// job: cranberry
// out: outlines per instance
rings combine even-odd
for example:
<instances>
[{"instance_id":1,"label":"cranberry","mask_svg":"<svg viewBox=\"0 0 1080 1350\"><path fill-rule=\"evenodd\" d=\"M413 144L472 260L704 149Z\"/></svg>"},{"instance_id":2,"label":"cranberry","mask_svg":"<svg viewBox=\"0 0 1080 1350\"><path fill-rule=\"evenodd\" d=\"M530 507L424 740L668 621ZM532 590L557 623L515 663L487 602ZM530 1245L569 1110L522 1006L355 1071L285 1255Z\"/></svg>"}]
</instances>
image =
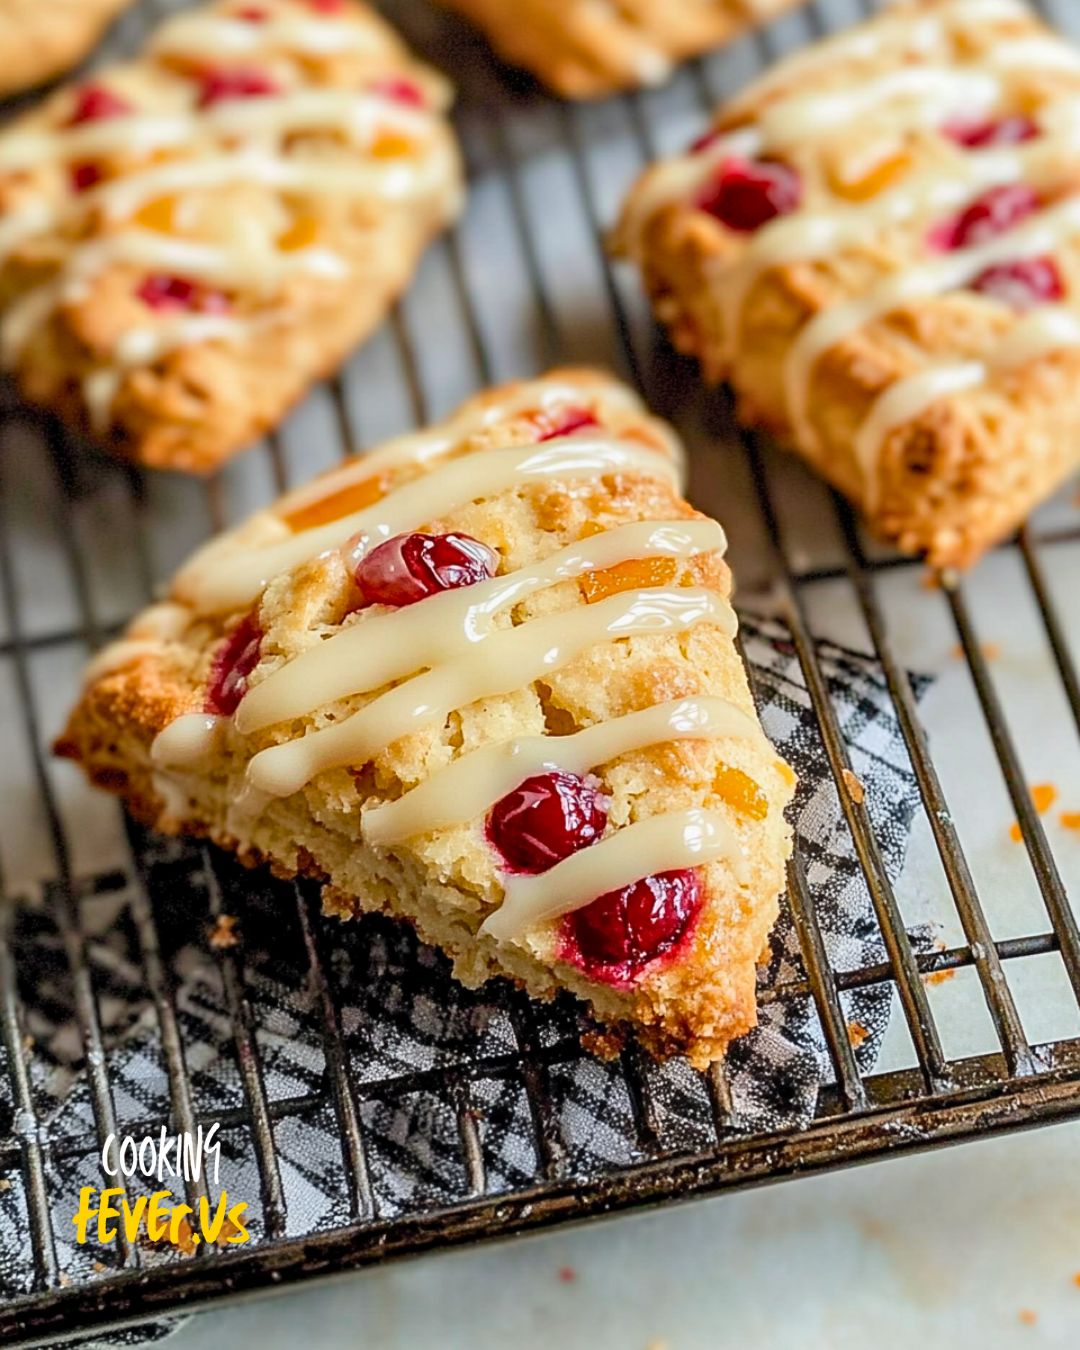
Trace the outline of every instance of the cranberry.
<instances>
[{"instance_id":1,"label":"cranberry","mask_svg":"<svg viewBox=\"0 0 1080 1350\"><path fill-rule=\"evenodd\" d=\"M276 95L281 92L280 86L267 72L254 68L235 67L231 68L216 68L204 71L201 76L201 90L198 102L199 107L205 108L226 100L253 98Z\"/></svg>"},{"instance_id":2,"label":"cranberry","mask_svg":"<svg viewBox=\"0 0 1080 1350\"><path fill-rule=\"evenodd\" d=\"M1017 260L988 267L970 284L972 289L1021 311L1046 303L1063 300L1066 289L1054 258L1044 257Z\"/></svg>"},{"instance_id":3,"label":"cranberry","mask_svg":"<svg viewBox=\"0 0 1080 1350\"><path fill-rule=\"evenodd\" d=\"M974 201L958 216L936 227L931 234L931 243L936 247L948 251L980 245L1009 230L1039 209L1040 199L1035 190L1025 184L1019 183L992 188Z\"/></svg>"},{"instance_id":4,"label":"cranberry","mask_svg":"<svg viewBox=\"0 0 1080 1350\"><path fill-rule=\"evenodd\" d=\"M205 710L209 713L224 716L232 716L247 691L247 679L259 662L262 634L253 616L249 615L243 619L227 638L215 658L206 695Z\"/></svg>"},{"instance_id":5,"label":"cranberry","mask_svg":"<svg viewBox=\"0 0 1080 1350\"><path fill-rule=\"evenodd\" d=\"M722 133L718 128L710 127L691 142L688 148L688 153L693 154L699 153L707 149L719 139Z\"/></svg>"},{"instance_id":6,"label":"cranberry","mask_svg":"<svg viewBox=\"0 0 1080 1350\"><path fill-rule=\"evenodd\" d=\"M221 313L229 307L228 298L221 292L204 287L198 283L185 278L161 274L149 276L135 292L147 306L155 310L192 310L205 313Z\"/></svg>"},{"instance_id":7,"label":"cranberry","mask_svg":"<svg viewBox=\"0 0 1080 1350\"><path fill-rule=\"evenodd\" d=\"M532 418L540 433L538 440L542 442L567 436L583 429L600 426L598 420L588 409L577 407L570 407L551 413L538 413Z\"/></svg>"},{"instance_id":8,"label":"cranberry","mask_svg":"<svg viewBox=\"0 0 1080 1350\"><path fill-rule=\"evenodd\" d=\"M721 163L716 173L697 198L698 207L713 216L730 229L741 232L753 232L774 218L795 211L802 200L802 182L796 170L782 161L729 159Z\"/></svg>"},{"instance_id":9,"label":"cranberry","mask_svg":"<svg viewBox=\"0 0 1080 1350\"><path fill-rule=\"evenodd\" d=\"M959 118L948 123L942 128L943 134L961 146L974 149L1023 143L1039 136L1041 128L1029 117L1022 114L1013 114L998 119L984 120L971 120Z\"/></svg>"},{"instance_id":10,"label":"cranberry","mask_svg":"<svg viewBox=\"0 0 1080 1350\"><path fill-rule=\"evenodd\" d=\"M268 20L269 16L266 10L259 7L252 6L237 10L234 17L243 21L254 23L264 22Z\"/></svg>"},{"instance_id":11,"label":"cranberry","mask_svg":"<svg viewBox=\"0 0 1080 1350\"><path fill-rule=\"evenodd\" d=\"M73 126L125 115L133 111L133 105L125 98L102 85L89 84L82 87L77 93L75 106L67 124Z\"/></svg>"},{"instance_id":12,"label":"cranberry","mask_svg":"<svg viewBox=\"0 0 1080 1350\"><path fill-rule=\"evenodd\" d=\"M77 192L82 192L88 190L100 182L104 175L103 169L99 164L92 162L73 163L70 170L70 178L73 189Z\"/></svg>"},{"instance_id":13,"label":"cranberry","mask_svg":"<svg viewBox=\"0 0 1080 1350\"><path fill-rule=\"evenodd\" d=\"M528 778L493 806L488 819L488 837L511 871L533 874L543 872L580 849L598 841L608 820L606 805L596 786L578 775L558 770Z\"/></svg>"},{"instance_id":14,"label":"cranberry","mask_svg":"<svg viewBox=\"0 0 1080 1350\"><path fill-rule=\"evenodd\" d=\"M345 8L344 0L307 0L308 6L312 9L319 13L327 14L343 13Z\"/></svg>"},{"instance_id":15,"label":"cranberry","mask_svg":"<svg viewBox=\"0 0 1080 1350\"><path fill-rule=\"evenodd\" d=\"M628 982L656 957L672 950L689 929L701 906L702 899L699 875L695 870L679 870L650 875L617 891L607 893L567 916L564 922L561 955L579 966L592 976L615 984Z\"/></svg>"},{"instance_id":16,"label":"cranberry","mask_svg":"<svg viewBox=\"0 0 1080 1350\"><path fill-rule=\"evenodd\" d=\"M372 93L403 105L421 108L425 107L426 101L423 91L415 82L406 78L397 76L378 79L370 84L369 88Z\"/></svg>"},{"instance_id":17,"label":"cranberry","mask_svg":"<svg viewBox=\"0 0 1080 1350\"><path fill-rule=\"evenodd\" d=\"M357 565L354 576L366 602L398 606L408 605L443 591L476 584L494 575L499 560L492 549L468 535L457 533L434 535L413 533L394 537L375 547Z\"/></svg>"}]
</instances>

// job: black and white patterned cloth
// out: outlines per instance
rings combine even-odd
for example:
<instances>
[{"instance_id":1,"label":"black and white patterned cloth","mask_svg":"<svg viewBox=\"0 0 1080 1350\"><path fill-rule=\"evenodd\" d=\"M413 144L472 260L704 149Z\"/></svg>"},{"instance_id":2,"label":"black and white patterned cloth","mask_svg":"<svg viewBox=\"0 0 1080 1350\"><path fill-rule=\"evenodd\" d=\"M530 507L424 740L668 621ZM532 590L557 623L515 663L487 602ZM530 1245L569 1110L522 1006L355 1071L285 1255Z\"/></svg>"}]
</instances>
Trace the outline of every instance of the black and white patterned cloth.
<instances>
[{"instance_id":1,"label":"black and white patterned cloth","mask_svg":"<svg viewBox=\"0 0 1080 1350\"><path fill-rule=\"evenodd\" d=\"M413 1083L414 1074L469 1060L479 1065L470 1103L479 1120L489 1192L510 1191L539 1179L531 1112L519 1074L483 1073L482 1063L515 1054L517 1043L506 1000L467 992L451 981L445 960L399 927L374 917L357 924L324 923L329 976L336 989L353 1073L363 1089L360 1110L380 1218L413 1215L466 1197L467 1185L454 1107L430 1076ZM276 1133L290 1235L303 1235L349 1221L342 1159L323 1053L322 1024L312 1000L294 890L214 858L223 910L238 917L247 980L269 1100L279 1108ZM838 971L881 962L885 950L837 797L800 669L786 630L773 621L744 618L744 647L755 672L765 730L801 779L793 815L829 958ZM221 1186L251 1204L253 1242L261 1241L259 1182L217 959L206 944L211 915L204 852L185 844L151 840L146 856L148 885L164 952L176 975L176 1001L198 1115L223 1120ZM43 1135L50 1145L48 1177L60 1264L68 1281L102 1279L115 1262L115 1253L74 1244L72 1220L81 1186L101 1184L88 1089L73 1026L61 944L45 908L25 907L19 916L16 946L33 1043L29 1058ZM107 1060L121 1131L169 1119L168 1087L153 1010L143 978L126 877L103 877L82 902L107 1046ZM823 642L817 651L890 876L900 871L918 794L884 682L872 661ZM765 1002L759 1028L732 1048L727 1068L738 1130L757 1131L807 1124L831 1069L813 1003L804 995ZM583 1011L568 998L533 1010L541 1045L558 1048L550 1073L571 1170L586 1179L641 1156L623 1068L592 1058L577 1047ZM716 1136L704 1078L677 1063L646 1069L665 1150L706 1148ZM18 1173L9 1173L10 1187L0 1191L0 1299L29 1293L27 1221ZM890 985L878 985L844 996L845 1015L863 1028L856 1054L863 1070L873 1065L890 1015ZM791 917L783 911L760 982L769 987L800 979L803 968ZM144 1254L148 1262L181 1259L157 1248ZM142 1337L165 1334L161 1322Z\"/></svg>"}]
</instances>

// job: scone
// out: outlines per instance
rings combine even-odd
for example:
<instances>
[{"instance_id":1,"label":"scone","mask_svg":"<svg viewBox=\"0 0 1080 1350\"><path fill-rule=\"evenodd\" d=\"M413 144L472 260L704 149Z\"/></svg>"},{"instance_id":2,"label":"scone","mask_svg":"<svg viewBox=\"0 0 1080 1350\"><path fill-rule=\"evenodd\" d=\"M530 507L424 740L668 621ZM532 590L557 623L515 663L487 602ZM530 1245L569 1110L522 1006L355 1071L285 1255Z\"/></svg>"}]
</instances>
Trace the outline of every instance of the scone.
<instances>
[{"instance_id":1,"label":"scone","mask_svg":"<svg viewBox=\"0 0 1080 1350\"><path fill-rule=\"evenodd\" d=\"M91 51L108 23L133 0L0 0L0 45L4 58L0 71L0 96L5 96L43 82L70 68Z\"/></svg>"},{"instance_id":2,"label":"scone","mask_svg":"<svg viewBox=\"0 0 1080 1350\"><path fill-rule=\"evenodd\" d=\"M250 863L265 859L278 874L322 880L326 910L345 918L375 909L408 921L452 958L458 977L470 987L502 974L541 998L567 987L589 1003L606 1028L633 1029L656 1056L683 1054L702 1067L755 1022L755 967L777 913L791 837L784 815L795 779L763 735L737 651L723 530L680 498L678 444L625 387L600 374L570 370L480 395L443 424L357 457L204 547L176 576L167 600L149 609L95 661L57 752L81 762L92 781L120 793L140 819L165 831L209 837Z\"/></svg>"},{"instance_id":3,"label":"scone","mask_svg":"<svg viewBox=\"0 0 1080 1350\"><path fill-rule=\"evenodd\" d=\"M140 59L63 90L0 135L0 355L26 396L121 455L150 466L206 472L276 423L313 380L333 370L355 343L369 333L407 282L426 243L457 214L462 195L458 151L444 116L450 93L442 78L413 60L390 29L369 9L351 0L220 0L177 16L158 30Z\"/></svg>"},{"instance_id":4,"label":"scone","mask_svg":"<svg viewBox=\"0 0 1080 1350\"><path fill-rule=\"evenodd\" d=\"M656 308L678 348L699 357L708 378L732 382L745 421L763 425L789 444L862 509L875 532L938 566L965 566L1014 529L1080 460L1080 52L1050 33L1018 0L926 0L901 6L780 64L718 114L714 128L683 156L649 168L628 197L615 248L639 261Z\"/></svg>"},{"instance_id":5,"label":"scone","mask_svg":"<svg viewBox=\"0 0 1080 1350\"><path fill-rule=\"evenodd\" d=\"M626 88L659 84L670 76L676 62L730 40L793 6L799 0L514 0L440 0L446 6L466 16L485 30L497 52L509 62L527 68L560 94L573 98L596 97Z\"/></svg>"}]
</instances>

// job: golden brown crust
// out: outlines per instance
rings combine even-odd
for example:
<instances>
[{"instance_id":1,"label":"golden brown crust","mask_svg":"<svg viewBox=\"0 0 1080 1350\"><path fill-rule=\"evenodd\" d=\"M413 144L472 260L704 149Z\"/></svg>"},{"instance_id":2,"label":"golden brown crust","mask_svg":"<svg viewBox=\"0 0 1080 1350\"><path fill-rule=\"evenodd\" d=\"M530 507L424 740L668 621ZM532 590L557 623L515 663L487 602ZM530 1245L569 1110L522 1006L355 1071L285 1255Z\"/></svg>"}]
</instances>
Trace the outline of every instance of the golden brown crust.
<instances>
[{"instance_id":1,"label":"golden brown crust","mask_svg":"<svg viewBox=\"0 0 1080 1350\"><path fill-rule=\"evenodd\" d=\"M762 265L740 298L738 334L731 333L732 299L755 236L733 232L688 199L653 199L661 167L653 167L630 195L616 246L637 256L655 309L678 349L698 357L708 380L732 382L742 420L774 433L861 508L875 532L936 565L965 567L1014 529L1076 467L1080 406L1075 395L1080 353L1068 347L1013 365L994 365L999 346L1023 316L997 301L964 288L908 302L845 332L811 365L804 423L793 424L785 376L796 341L812 321L928 260L927 233L941 216L919 212L896 223L871 215L878 192L866 196L867 223L861 233L819 257ZM783 97L857 87L912 60L896 42L885 46L872 62L837 61L779 68L717 115L717 129L724 133L752 126ZM832 135L784 146L782 158L796 168L803 184L804 214L859 208L837 189L838 177L855 165L874 168L882 127L845 125ZM988 376L974 387L943 395L886 429L870 471L858 448L858 431L884 394L931 367L962 362L985 362ZM881 191L902 193L908 180L954 163L963 154L934 124L891 137ZM993 48L1050 36L1033 17L1004 17L960 28L946 59L979 70ZM1003 112L1052 117L1056 103L1080 95L1080 72L1017 67ZM1074 234L1055 255L1068 293L1080 283L1080 242ZM1043 195L1050 207L1080 188L1074 162L1066 161ZM935 12L926 0L915 11Z\"/></svg>"},{"instance_id":2,"label":"golden brown crust","mask_svg":"<svg viewBox=\"0 0 1080 1350\"><path fill-rule=\"evenodd\" d=\"M291 798L275 799L254 817L237 807L250 754L295 735L296 721L245 737L231 730L203 771L175 776L155 771L149 755L153 738L180 713L200 710L213 655L235 617L201 620L173 609L166 637L156 610L142 617L99 667L55 749L82 764L92 779L121 794L139 818L167 831L208 837L250 862L265 858L281 876L314 875L325 881L325 908L343 918L376 909L414 924L421 937L449 952L459 978L471 987L502 974L543 998L567 987L589 1001L604 1025L631 1024L656 1054L683 1053L702 1066L755 1023L755 966L776 916L791 834L783 816L794 778L763 739L727 737L718 742L678 741L625 755L601 769L612 827L668 810L717 805L719 766L735 767L757 784L769 806L763 819L727 805L749 868L745 884L737 885L723 860L704 868L706 900L687 949L625 990L595 981L557 954L557 928L545 924L512 943L498 942L477 930L501 897L501 883L480 820L441 829L386 850L357 845L360 811L395 796L472 749L510 736L576 729L672 698L717 693L753 715L753 702L735 647L722 628L703 622L679 637L648 633L587 648L580 656L524 689L480 700L388 746L360 771L327 770ZM507 571L536 561L602 524L695 517L664 480L633 473L582 485L527 485L447 513L427 528L464 531L496 548ZM294 656L366 616L343 561L336 554L303 564L271 581L258 608L263 652L252 685ZM608 428L664 444L668 435L606 378L575 370L558 375ZM467 438L454 453L536 440L532 418L518 412ZM727 596L732 580L723 559L711 554L689 559L675 584L705 585ZM517 622L584 603L576 582L564 582L520 603ZM321 709L303 722L312 729L364 705L375 692ZM491 392L489 399L512 396L521 386Z\"/></svg>"},{"instance_id":3,"label":"golden brown crust","mask_svg":"<svg viewBox=\"0 0 1080 1350\"><path fill-rule=\"evenodd\" d=\"M443 116L450 92L441 77L417 63L371 9L353 2L324 19L300 0L266 0L267 19L251 30L270 33L274 22L311 27L325 21L366 39L350 50L317 54L270 42L239 64L269 78L281 96L347 98L402 80L427 104L425 113L385 98L384 113L358 114L327 102L326 124L303 121L253 145L210 118L228 116L225 100L199 114L201 79L214 61L178 46L151 47L138 61L97 74L93 82L129 103L136 117L195 116L188 140L142 151L114 149L83 164L98 180L79 190L68 150L36 155L32 168L0 169L0 209L9 218L43 210L46 224L9 249L0 266L0 305L5 311L7 358L24 395L115 453L152 467L206 472L274 426L314 381L333 371L356 343L372 331L407 284L425 245L455 216L461 200L460 170L454 140ZM227 332L167 338L167 328L198 311L148 305L140 293L149 276L183 275L185 249L217 252L209 318L222 313ZM62 270L84 265L91 250L136 236L163 256L155 265L123 250L64 291L49 311L22 331L20 314ZM254 154L268 159L270 171L312 172L311 187L243 173L144 191L137 184L174 170L181 175ZM0 160L22 137L67 132L78 91L63 89L0 135ZM237 4L219 1L180 16L239 22ZM406 189L350 186L359 175L412 174ZM127 183L131 206L109 206ZM413 117L406 134L394 116ZM175 242L180 251L172 262L165 247Z\"/></svg>"},{"instance_id":4,"label":"golden brown crust","mask_svg":"<svg viewBox=\"0 0 1080 1350\"><path fill-rule=\"evenodd\" d=\"M98 41L107 25L131 0L37 0L0 0L0 48L5 54L0 70L0 96L6 96L49 80L79 62Z\"/></svg>"},{"instance_id":5,"label":"golden brown crust","mask_svg":"<svg viewBox=\"0 0 1080 1350\"><path fill-rule=\"evenodd\" d=\"M557 92L571 98L593 98L625 88L656 84L668 76L674 63L729 41L792 6L797 0L653 0L619 0L614 4L593 0L519 0L511 6L500 0L439 0L483 27L496 50L509 62L527 68Z\"/></svg>"}]
</instances>

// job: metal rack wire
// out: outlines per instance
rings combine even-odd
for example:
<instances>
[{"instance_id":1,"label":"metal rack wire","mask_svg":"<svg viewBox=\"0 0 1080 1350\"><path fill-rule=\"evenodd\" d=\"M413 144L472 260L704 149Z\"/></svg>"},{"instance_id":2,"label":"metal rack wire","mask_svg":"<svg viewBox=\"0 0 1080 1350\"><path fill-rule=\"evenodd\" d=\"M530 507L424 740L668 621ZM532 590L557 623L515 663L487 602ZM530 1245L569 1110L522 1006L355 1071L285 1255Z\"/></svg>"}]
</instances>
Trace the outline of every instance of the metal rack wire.
<instances>
[{"instance_id":1,"label":"metal rack wire","mask_svg":"<svg viewBox=\"0 0 1080 1350\"><path fill-rule=\"evenodd\" d=\"M760 1134L740 1127L722 1065L708 1077L715 1138L701 1149L670 1148L646 1068L632 1048L621 1061L637 1131L636 1160L587 1176L572 1167L559 1107L558 1070L583 1054L575 1036L542 1036L528 999L499 989L489 995L513 1028L513 1050L467 1056L374 1083L358 1078L332 969L334 936L310 888L284 887L320 1025L325 1070L317 1091L272 1099L267 1091L244 946L213 951L231 1023L239 1096L212 1118L247 1132L262 1194L258 1241L236 1251L147 1264L138 1245L121 1240L114 1266L88 1279L68 1279L58 1255L53 1171L65 1158L88 1150L86 1137L46 1137L40 1128L23 972L35 951L19 934L20 905L0 878L0 1015L6 1083L0 1122L0 1166L23 1195L29 1240L26 1292L0 1307L0 1341L8 1344L90 1330L408 1253L851 1163L866 1158L1080 1114L1080 1038L1030 1043L1009 977L1014 964L1032 956L1055 956L1080 1004L1080 932L1048 835L1029 795L1020 751L969 600L974 581L942 577L941 588L1047 918L1041 931L998 939L953 815L892 628L884 585L917 564L875 552L840 499L821 497L842 549L837 560L801 559L777 491L778 460L754 437L725 439L748 486L747 509L757 512L761 560L788 623L848 829L885 942L886 961L856 971L832 969L801 858L790 866L789 896L806 977L764 991L762 999L808 997L817 1011L834 1073L808 1129ZM466 88L459 120L478 200L474 214L433 252L429 289L462 338L443 358L477 386L519 371L491 316L511 303L491 293L480 259L494 211L517 259L529 364L587 357L619 366L662 410L681 404L688 373L658 349L633 281L612 269L601 243L616 169L654 157L665 106L698 118L730 81L729 57L690 66L671 95L629 96L598 108L563 108L492 64L465 31L418 3L386 5L420 45L443 52L449 24ZM63 957L97 1144L118 1127L115 1089L83 921L88 896L116 891L133 928L164 1072L172 1128L191 1131L202 1118L185 1044L152 842L129 821L123 867L89 878L72 865L72 824L48 763L46 727L57 711L41 706L35 662L58 652L77 658L117 628L92 574L97 546L85 514L101 473L135 525L124 577L134 604L169 570L154 546L165 515L161 489L135 473L81 461L54 427L40 432L52 476L40 513L58 542L60 571L71 598L69 622L47 628L35 622L9 503L20 477L15 448L0 441L0 668L18 711L6 733L27 751L27 782L50 854L45 906ZM940 951L914 950L866 808L842 788L850 757L815 646L814 590L830 583L846 585L893 703L964 942ZM378 1097L432 1093L452 1110L464 1185L455 1204L386 1215L372 1180L363 1108ZM282 1120L322 1105L333 1111L339 1134L348 1219L322 1231L291 1233L275 1129ZM1068 561L1080 526L1027 531L1009 549L1018 559L1072 718L1080 728L1080 689L1067 623L1049 585L1046 558L1053 549ZM477 1084L512 1079L522 1083L535 1140L536 1174L530 1184L491 1192ZM912 1048L913 1064L870 1074L859 1070L842 1003L849 992L881 984L894 986ZM451 399L419 335L424 323L408 298L393 316L374 358L394 365L403 413L419 424ZM201 512L215 528L300 473L288 427L207 485ZM975 972L997 1044L987 1053L959 1058L946 1053L926 978L967 967ZM743 67L764 64L787 42L804 40L857 15L857 5L823 1L738 47ZM376 410L357 401L352 367L319 394L323 443L348 453ZM538 161L555 167L578 222L571 244L554 248L530 173ZM579 269L584 239L593 295L605 320L596 332L580 333L552 281L563 261ZM200 850L185 875L184 896L210 917L226 912L225 890L235 884L211 850ZM682 415L700 465L713 465L719 438ZM121 40L133 42L155 8L146 3L131 14ZM0 434L25 428L25 415L8 403ZM124 1120L132 1133L164 1122ZM189 1204L205 1193L205 1182L191 1182Z\"/></svg>"}]
</instances>

